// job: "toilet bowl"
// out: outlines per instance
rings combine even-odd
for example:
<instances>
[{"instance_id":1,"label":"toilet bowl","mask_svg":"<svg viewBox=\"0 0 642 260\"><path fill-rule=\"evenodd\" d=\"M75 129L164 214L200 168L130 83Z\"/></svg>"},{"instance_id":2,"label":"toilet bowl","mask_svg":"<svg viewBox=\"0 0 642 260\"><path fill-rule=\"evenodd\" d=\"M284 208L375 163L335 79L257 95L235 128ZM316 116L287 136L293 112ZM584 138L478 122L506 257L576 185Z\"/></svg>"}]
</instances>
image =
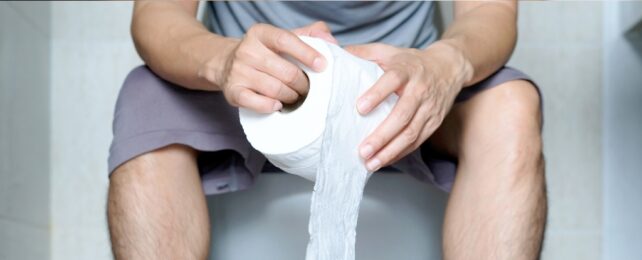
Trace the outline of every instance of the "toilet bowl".
<instances>
[{"instance_id":1,"label":"toilet bowl","mask_svg":"<svg viewBox=\"0 0 642 260\"><path fill-rule=\"evenodd\" d=\"M208 197L208 203L212 226L212 243L210 259L239 260L257 259L264 260L304 260L308 237L308 224L311 192L313 183L297 176L279 173L263 173L257 180L254 187L249 190ZM361 206L357 229L356 259L383 260L441 259L441 230L447 197L447 194L428 184L420 182L406 174L384 172L373 175L367 184Z\"/></svg>"}]
</instances>

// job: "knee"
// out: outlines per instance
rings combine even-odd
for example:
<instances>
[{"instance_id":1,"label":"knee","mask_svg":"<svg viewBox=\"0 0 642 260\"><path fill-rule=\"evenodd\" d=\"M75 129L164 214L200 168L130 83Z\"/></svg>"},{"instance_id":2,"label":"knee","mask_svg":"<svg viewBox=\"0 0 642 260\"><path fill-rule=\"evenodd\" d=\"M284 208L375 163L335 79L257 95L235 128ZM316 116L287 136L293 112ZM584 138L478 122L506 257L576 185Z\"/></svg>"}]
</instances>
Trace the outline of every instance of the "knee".
<instances>
[{"instance_id":1,"label":"knee","mask_svg":"<svg viewBox=\"0 0 642 260\"><path fill-rule=\"evenodd\" d=\"M499 154L503 157L506 167L510 167L512 172L521 173L541 172L544 166L543 151L541 132L542 125L541 118L540 96L536 89L530 82L524 81L515 81L510 83L512 86L504 86L500 90L502 108L496 118L495 126L496 136L495 140L492 144Z\"/></svg>"}]
</instances>

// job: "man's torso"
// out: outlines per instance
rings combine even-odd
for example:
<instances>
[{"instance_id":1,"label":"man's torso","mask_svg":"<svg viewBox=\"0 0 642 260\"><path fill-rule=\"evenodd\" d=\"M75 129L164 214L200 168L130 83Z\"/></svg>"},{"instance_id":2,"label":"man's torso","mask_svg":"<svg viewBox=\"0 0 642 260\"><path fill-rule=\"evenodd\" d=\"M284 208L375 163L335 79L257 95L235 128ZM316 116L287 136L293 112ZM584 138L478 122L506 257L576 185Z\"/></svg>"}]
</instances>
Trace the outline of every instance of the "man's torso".
<instances>
[{"instance_id":1,"label":"man's torso","mask_svg":"<svg viewBox=\"0 0 642 260\"><path fill-rule=\"evenodd\" d=\"M401 47L423 48L437 39L437 31L433 24L433 12L434 6L432 2L388 2L360 1L314 2L310 1L278 2L217 2L208 2L208 13L205 19L205 23L212 32L229 37L242 37L251 26L256 23L267 23L285 29L291 29L304 26L317 21L323 21L327 23L340 44L344 45L379 42Z\"/></svg>"}]
</instances>

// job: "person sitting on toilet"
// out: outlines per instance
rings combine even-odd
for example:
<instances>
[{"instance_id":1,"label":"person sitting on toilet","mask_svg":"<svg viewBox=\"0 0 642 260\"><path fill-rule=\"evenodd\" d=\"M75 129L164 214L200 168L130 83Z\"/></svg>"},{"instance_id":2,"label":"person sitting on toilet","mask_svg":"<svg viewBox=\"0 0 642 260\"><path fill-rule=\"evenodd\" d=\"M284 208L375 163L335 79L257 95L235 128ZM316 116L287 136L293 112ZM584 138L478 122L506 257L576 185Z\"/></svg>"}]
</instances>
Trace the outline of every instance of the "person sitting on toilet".
<instances>
[{"instance_id":1,"label":"person sitting on toilet","mask_svg":"<svg viewBox=\"0 0 642 260\"><path fill-rule=\"evenodd\" d=\"M109 156L110 182L108 204L109 228L114 256L118 259L203 259L208 256L210 241L209 220L205 196L249 188L261 170L274 168L249 145L238 122L238 106L263 113L271 113L306 96L310 84L301 69L281 56L288 55L317 72L325 69L326 59L296 35L316 37L341 46L354 55L378 64L385 72L372 87L358 99L356 109L365 116L391 93L399 94L399 100L390 114L373 133L362 142L359 152L369 170L374 172L385 166L413 168L410 174L450 192L443 230L443 254L445 259L538 259L545 228L547 207L541 133L542 123L541 98L537 86L522 72L505 66L516 44L517 1L454 2L454 20L440 37L433 22L435 3L428 2L208 2L205 23L196 20L198 1L135 1L131 32L137 51L146 64L129 73L119 93L113 124L114 134ZM406 158L412 153L420 155L420 162L410 163Z\"/></svg>"}]
</instances>

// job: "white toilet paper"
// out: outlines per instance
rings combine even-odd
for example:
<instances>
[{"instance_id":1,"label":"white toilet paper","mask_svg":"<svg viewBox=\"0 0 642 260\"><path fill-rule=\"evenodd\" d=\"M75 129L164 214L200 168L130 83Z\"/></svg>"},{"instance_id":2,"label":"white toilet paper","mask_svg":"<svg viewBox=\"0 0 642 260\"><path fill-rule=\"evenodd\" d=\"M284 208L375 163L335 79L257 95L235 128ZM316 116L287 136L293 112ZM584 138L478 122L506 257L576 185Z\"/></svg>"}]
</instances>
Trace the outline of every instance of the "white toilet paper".
<instances>
[{"instance_id":1,"label":"white toilet paper","mask_svg":"<svg viewBox=\"0 0 642 260\"><path fill-rule=\"evenodd\" d=\"M327 67L323 72L317 73L304 66L301 66L308 76L310 84L308 96L300 107L290 112L277 112L270 114L261 114L245 109L240 109L240 120L249 142L256 149L261 152L276 166L289 173L298 175L315 182L311 206L311 216L309 225L310 239L308 246L306 260L349 260L354 259L355 232L359 206L365 185L370 175L358 154L358 145L389 113L396 102L397 96L393 94L367 116L361 116L356 109L356 100L363 93L382 75L383 71L374 63L355 57L340 47L315 38L301 37L301 39L321 53L327 60Z\"/></svg>"}]
</instances>

